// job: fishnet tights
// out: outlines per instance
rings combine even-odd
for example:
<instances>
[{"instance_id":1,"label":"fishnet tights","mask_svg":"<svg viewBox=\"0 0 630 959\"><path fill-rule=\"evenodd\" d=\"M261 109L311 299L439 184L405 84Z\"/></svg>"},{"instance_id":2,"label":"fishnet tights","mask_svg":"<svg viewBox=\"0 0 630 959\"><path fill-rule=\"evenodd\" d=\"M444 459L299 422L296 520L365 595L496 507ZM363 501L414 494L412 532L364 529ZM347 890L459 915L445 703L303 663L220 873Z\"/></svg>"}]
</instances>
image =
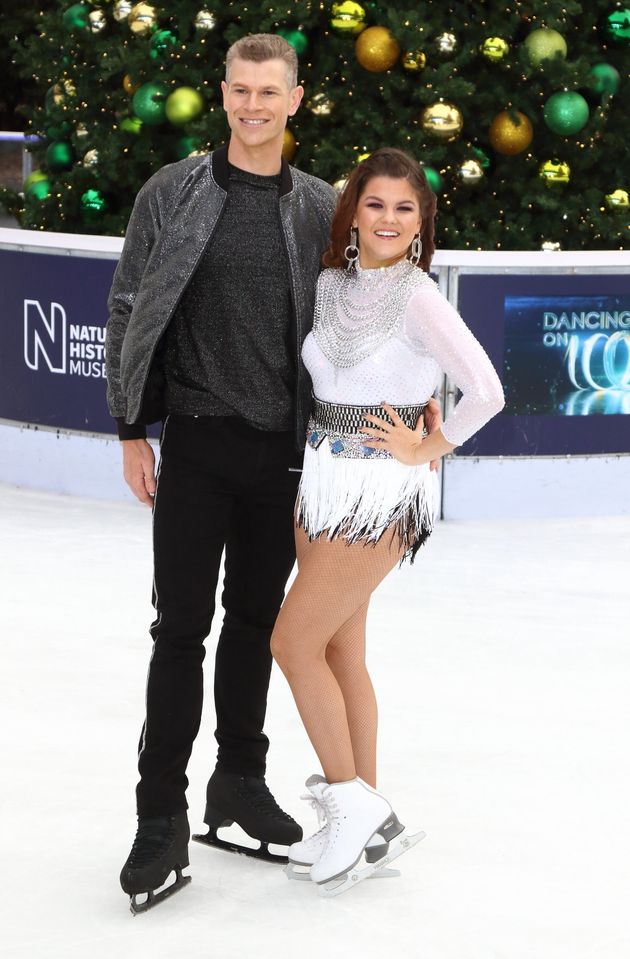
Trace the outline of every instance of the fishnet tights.
<instances>
[{"instance_id":1,"label":"fishnet tights","mask_svg":"<svg viewBox=\"0 0 630 959\"><path fill-rule=\"evenodd\" d=\"M341 539L328 540L323 536L310 543L304 530L296 528L298 574L281 608L271 640L272 652L290 685L301 717L328 782L340 782L359 776L372 786L376 785L377 704L365 662L365 626L370 596L376 587L401 558L402 549L386 534L375 545L349 544Z\"/></svg>"}]
</instances>

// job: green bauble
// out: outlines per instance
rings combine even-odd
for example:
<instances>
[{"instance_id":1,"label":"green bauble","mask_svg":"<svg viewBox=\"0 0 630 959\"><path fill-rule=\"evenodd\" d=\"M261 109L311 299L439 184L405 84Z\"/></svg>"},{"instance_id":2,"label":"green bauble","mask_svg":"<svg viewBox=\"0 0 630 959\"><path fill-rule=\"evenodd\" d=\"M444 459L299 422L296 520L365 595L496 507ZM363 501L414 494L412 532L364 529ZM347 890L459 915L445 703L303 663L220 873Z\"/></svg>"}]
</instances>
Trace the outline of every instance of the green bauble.
<instances>
[{"instance_id":1,"label":"green bauble","mask_svg":"<svg viewBox=\"0 0 630 959\"><path fill-rule=\"evenodd\" d=\"M473 147L473 153L476 159L479 163L481 167L484 172L488 172L491 166L491 160L489 156L482 149L478 147Z\"/></svg>"},{"instance_id":2,"label":"green bauble","mask_svg":"<svg viewBox=\"0 0 630 959\"><path fill-rule=\"evenodd\" d=\"M150 54L151 58L156 59L159 57L166 57L173 49L177 44L177 38L172 31L165 29L156 32L152 38Z\"/></svg>"},{"instance_id":3,"label":"green bauble","mask_svg":"<svg viewBox=\"0 0 630 959\"><path fill-rule=\"evenodd\" d=\"M297 28L282 27L276 31L277 35L283 37L294 49L298 56L303 56L307 51L309 44L308 37L301 29Z\"/></svg>"},{"instance_id":4,"label":"green bauble","mask_svg":"<svg viewBox=\"0 0 630 959\"><path fill-rule=\"evenodd\" d=\"M48 147L46 153L46 162L49 169L53 172L62 172L71 168L73 164L73 153L71 145L65 141L54 141Z\"/></svg>"},{"instance_id":5,"label":"green bauble","mask_svg":"<svg viewBox=\"0 0 630 959\"><path fill-rule=\"evenodd\" d=\"M598 94L607 94L614 95L618 90L621 79L620 75L614 66L606 63L600 63L593 66L590 73L589 82L589 89Z\"/></svg>"},{"instance_id":6,"label":"green bauble","mask_svg":"<svg viewBox=\"0 0 630 959\"><path fill-rule=\"evenodd\" d=\"M200 143L197 138L188 136L183 136L177 142L175 150L178 159L183 159L198 151L200 148Z\"/></svg>"},{"instance_id":7,"label":"green bauble","mask_svg":"<svg viewBox=\"0 0 630 959\"><path fill-rule=\"evenodd\" d=\"M587 101L581 94L569 91L555 93L546 102L543 115L545 123L554 133L564 136L569 136L577 133L587 124L589 117L589 109Z\"/></svg>"},{"instance_id":8,"label":"green bauble","mask_svg":"<svg viewBox=\"0 0 630 959\"><path fill-rule=\"evenodd\" d=\"M541 28L531 32L525 40L525 46L531 63L535 66L541 65L544 60L554 58L558 56L563 59L566 58L567 50L567 45L563 36L555 30Z\"/></svg>"},{"instance_id":9,"label":"green bauble","mask_svg":"<svg viewBox=\"0 0 630 959\"><path fill-rule=\"evenodd\" d=\"M72 130L71 124L67 121L62 121L60 122L46 127L46 135L49 140L64 140L69 136Z\"/></svg>"},{"instance_id":10,"label":"green bauble","mask_svg":"<svg viewBox=\"0 0 630 959\"><path fill-rule=\"evenodd\" d=\"M166 115L169 121L174 125L178 126L186 124L200 115L204 107L204 101L202 96L196 89L189 87L179 87L169 95L166 104Z\"/></svg>"},{"instance_id":11,"label":"green bauble","mask_svg":"<svg viewBox=\"0 0 630 959\"><path fill-rule=\"evenodd\" d=\"M94 189L89 189L82 194L80 200L80 204L84 220L87 222L93 222L101 218L107 209L107 201L101 191Z\"/></svg>"},{"instance_id":12,"label":"green bauble","mask_svg":"<svg viewBox=\"0 0 630 959\"><path fill-rule=\"evenodd\" d=\"M120 126L121 130L127 133L138 134L142 131L143 123L139 117L126 117L121 121Z\"/></svg>"},{"instance_id":13,"label":"green bauble","mask_svg":"<svg viewBox=\"0 0 630 959\"><path fill-rule=\"evenodd\" d=\"M429 186L434 193L440 193L443 187L443 179L440 173L436 169L429 166L424 166L423 164L422 168Z\"/></svg>"},{"instance_id":14,"label":"green bauble","mask_svg":"<svg viewBox=\"0 0 630 959\"><path fill-rule=\"evenodd\" d=\"M150 126L157 126L164 122L166 117L166 111L165 107L168 94L168 87L163 84L150 82L144 84L137 90L132 99L132 108L137 117L144 123Z\"/></svg>"},{"instance_id":15,"label":"green bauble","mask_svg":"<svg viewBox=\"0 0 630 959\"><path fill-rule=\"evenodd\" d=\"M77 30L88 29L88 16L90 11L89 7L81 3L77 3L67 8L63 14L62 18L62 22L65 29L70 32Z\"/></svg>"},{"instance_id":16,"label":"green bauble","mask_svg":"<svg viewBox=\"0 0 630 959\"><path fill-rule=\"evenodd\" d=\"M606 15L602 23L601 30L605 40L619 46L626 46L630 45L630 7L626 6L617 8Z\"/></svg>"},{"instance_id":17,"label":"green bauble","mask_svg":"<svg viewBox=\"0 0 630 959\"><path fill-rule=\"evenodd\" d=\"M33 182L27 187L25 182L24 192L26 196L41 201L45 200L51 193L51 188L50 181L44 177Z\"/></svg>"}]
</instances>

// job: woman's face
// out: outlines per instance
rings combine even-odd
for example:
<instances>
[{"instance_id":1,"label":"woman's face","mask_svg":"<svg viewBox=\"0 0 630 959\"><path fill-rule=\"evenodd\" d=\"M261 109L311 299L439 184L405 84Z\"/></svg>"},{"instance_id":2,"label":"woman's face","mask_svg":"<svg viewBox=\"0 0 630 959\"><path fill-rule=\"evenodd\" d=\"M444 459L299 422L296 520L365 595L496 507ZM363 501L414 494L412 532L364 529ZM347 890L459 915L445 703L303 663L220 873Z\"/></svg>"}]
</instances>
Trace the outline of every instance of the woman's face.
<instances>
[{"instance_id":1,"label":"woman's face","mask_svg":"<svg viewBox=\"0 0 630 959\"><path fill-rule=\"evenodd\" d=\"M419 201L417 195L406 178L393 178L385 176L374 176L367 182L358 202L353 224L358 230L358 243L360 251L360 263L363 268L368 269L384 266L404 257L415 235L419 232L421 224Z\"/></svg>"}]
</instances>

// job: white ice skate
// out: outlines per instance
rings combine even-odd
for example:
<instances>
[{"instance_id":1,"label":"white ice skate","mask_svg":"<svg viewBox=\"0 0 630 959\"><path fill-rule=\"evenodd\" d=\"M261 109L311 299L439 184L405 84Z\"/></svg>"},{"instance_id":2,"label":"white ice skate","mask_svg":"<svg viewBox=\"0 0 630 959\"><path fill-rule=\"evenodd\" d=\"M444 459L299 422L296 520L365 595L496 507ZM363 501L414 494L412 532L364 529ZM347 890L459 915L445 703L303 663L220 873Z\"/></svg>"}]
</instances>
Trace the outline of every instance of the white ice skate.
<instances>
[{"instance_id":1,"label":"white ice skate","mask_svg":"<svg viewBox=\"0 0 630 959\"><path fill-rule=\"evenodd\" d=\"M411 848L425 836L423 832L409 836L404 833L404 827L399 821L387 800L360 779L356 779L323 787L321 793L328 825L324 849L319 859L311 868L310 876L320 887L320 896L334 896L374 875ZM384 855L373 856L374 850L367 851L368 842L378 840L381 844L388 843L389 847ZM366 864L361 862L365 856Z\"/></svg>"},{"instance_id":2,"label":"white ice skate","mask_svg":"<svg viewBox=\"0 0 630 959\"><path fill-rule=\"evenodd\" d=\"M299 798L309 801L317 814L319 828L315 833L306 839L291 845L288 852L289 862L285 869L288 878L294 880L311 881L310 871L313 864L318 861L325 847L329 827L326 817L325 805L322 800L322 791L329 785L323 776L315 774L308 778L305 784L309 792ZM368 862L373 862L385 857L390 845L379 836L373 836L367 843L365 854ZM389 878L399 876L399 871L385 867L373 872L373 878Z\"/></svg>"}]
</instances>

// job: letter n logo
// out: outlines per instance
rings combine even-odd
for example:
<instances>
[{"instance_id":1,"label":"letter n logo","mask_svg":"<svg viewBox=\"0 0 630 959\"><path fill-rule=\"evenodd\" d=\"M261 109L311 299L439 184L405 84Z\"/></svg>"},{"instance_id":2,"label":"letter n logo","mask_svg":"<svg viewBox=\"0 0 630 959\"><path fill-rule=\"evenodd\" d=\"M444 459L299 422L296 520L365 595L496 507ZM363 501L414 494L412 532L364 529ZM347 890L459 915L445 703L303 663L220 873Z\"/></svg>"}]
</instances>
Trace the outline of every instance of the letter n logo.
<instances>
[{"instance_id":1,"label":"letter n logo","mask_svg":"<svg viewBox=\"0 0 630 959\"><path fill-rule=\"evenodd\" d=\"M33 370L39 370L41 357L51 373L66 373L66 312L59 303L51 303L49 318L45 313L39 301L35 300L24 300L24 357L26 365Z\"/></svg>"}]
</instances>

